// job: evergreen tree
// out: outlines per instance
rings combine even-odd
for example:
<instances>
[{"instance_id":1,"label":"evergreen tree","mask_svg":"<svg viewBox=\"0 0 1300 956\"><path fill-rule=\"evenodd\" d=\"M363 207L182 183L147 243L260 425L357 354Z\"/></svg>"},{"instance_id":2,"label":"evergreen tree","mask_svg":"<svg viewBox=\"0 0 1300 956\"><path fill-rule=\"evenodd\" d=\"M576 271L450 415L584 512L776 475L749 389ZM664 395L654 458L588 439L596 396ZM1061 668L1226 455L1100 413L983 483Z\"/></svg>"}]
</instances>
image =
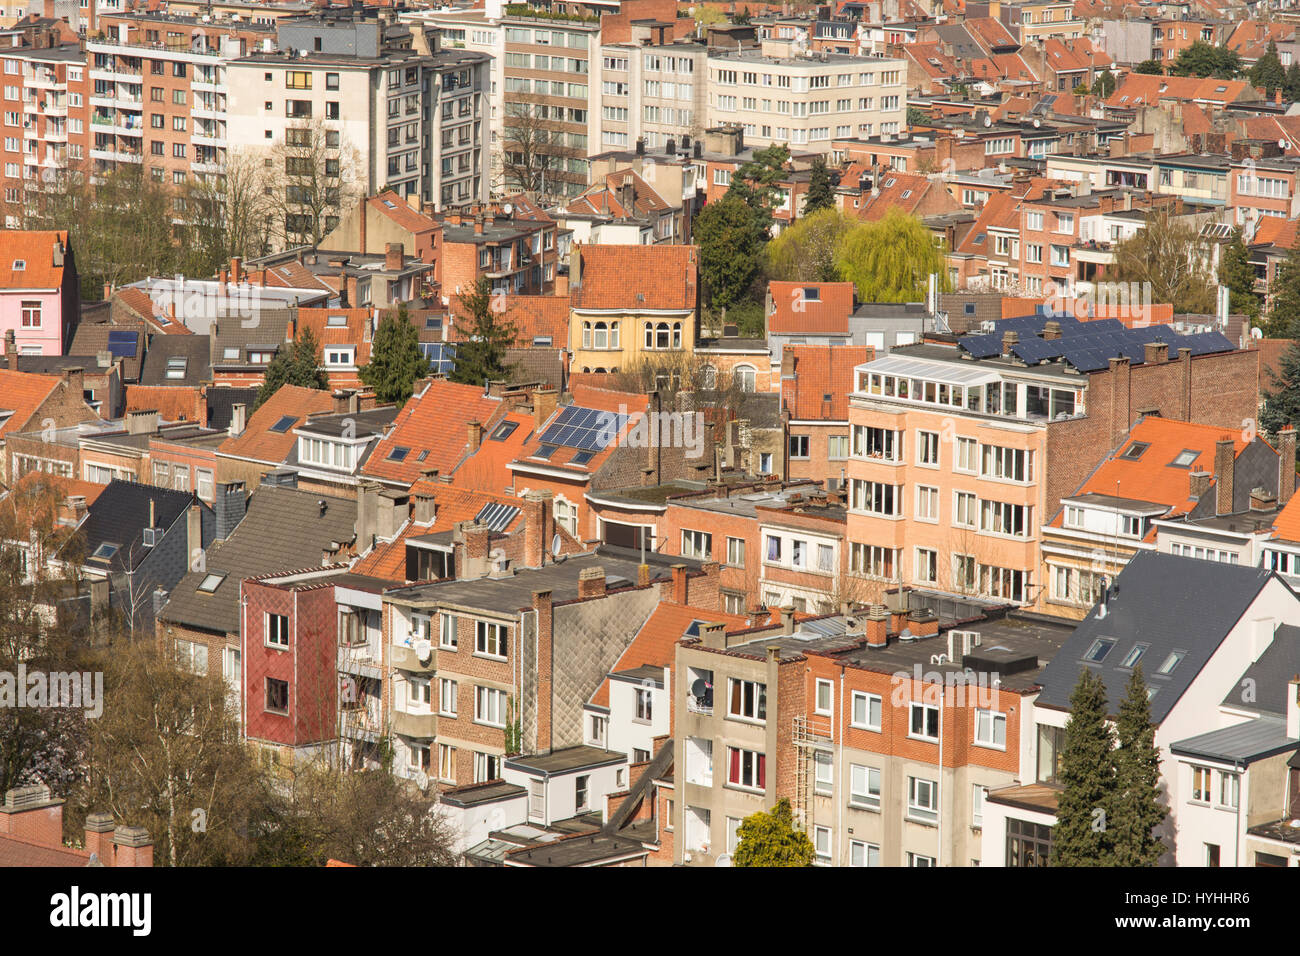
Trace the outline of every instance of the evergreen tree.
<instances>
[{"instance_id":1,"label":"evergreen tree","mask_svg":"<svg viewBox=\"0 0 1300 956\"><path fill-rule=\"evenodd\" d=\"M803 212L803 216L808 216L822 209L826 209L835 207L834 186L824 158L819 155L811 163L809 188L807 193Z\"/></svg>"},{"instance_id":2,"label":"evergreen tree","mask_svg":"<svg viewBox=\"0 0 1300 956\"><path fill-rule=\"evenodd\" d=\"M290 349L281 348L267 366L254 408L260 407L283 385L293 385L305 388L324 390L329 388L328 377L322 367L320 351L315 335L310 328L302 328Z\"/></svg>"},{"instance_id":3,"label":"evergreen tree","mask_svg":"<svg viewBox=\"0 0 1300 956\"><path fill-rule=\"evenodd\" d=\"M721 199L707 204L696 219L693 228L694 238L700 249L700 274L708 300L713 308L724 310L744 300L758 273L764 247L764 233L752 209L744 202L729 193Z\"/></svg>"},{"instance_id":4,"label":"evergreen tree","mask_svg":"<svg viewBox=\"0 0 1300 956\"><path fill-rule=\"evenodd\" d=\"M1266 53L1259 58L1248 74L1249 81L1254 86L1263 88L1267 97L1271 99L1277 89L1284 87L1286 79L1286 75L1278 55L1275 42L1270 39Z\"/></svg>"},{"instance_id":5,"label":"evergreen tree","mask_svg":"<svg viewBox=\"0 0 1300 956\"><path fill-rule=\"evenodd\" d=\"M1071 696L1071 717L1067 723L1059 777L1064 788L1060 796L1053 838L1051 865L1056 866L1109 866L1114 864L1113 837L1108 816L1113 810L1116 785L1113 751L1115 741L1114 732L1107 721L1107 698L1103 679L1085 667Z\"/></svg>"},{"instance_id":6,"label":"evergreen tree","mask_svg":"<svg viewBox=\"0 0 1300 956\"><path fill-rule=\"evenodd\" d=\"M1239 230L1234 230L1233 239L1221 249L1218 282L1230 290L1230 309L1234 312L1244 313L1253 320L1258 317L1260 309L1260 301L1254 290L1256 275L1255 269L1249 258L1249 250L1243 240Z\"/></svg>"},{"instance_id":7,"label":"evergreen tree","mask_svg":"<svg viewBox=\"0 0 1300 956\"><path fill-rule=\"evenodd\" d=\"M738 829L739 840L734 855L733 864L738 867L807 867L812 865L816 850L806 834L794 827L792 809L788 798L783 798L768 812L761 811L744 818Z\"/></svg>"},{"instance_id":8,"label":"evergreen tree","mask_svg":"<svg viewBox=\"0 0 1300 956\"><path fill-rule=\"evenodd\" d=\"M1271 302L1268 321L1264 329L1269 337L1300 339L1300 245L1277 266L1272 282L1268 285Z\"/></svg>"},{"instance_id":9,"label":"evergreen tree","mask_svg":"<svg viewBox=\"0 0 1300 956\"><path fill-rule=\"evenodd\" d=\"M429 359L420 352L417 329L409 320L406 306L402 305L395 313L390 311L382 318L374 335L369 363L359 369L358 375L362 382L374 390L379 403L402 405L411 396L415 382L428 373Z\"/></svg>"},{"instance_id":10,"label":"evergreen tree","mask_svg":"<svg viewBox=\"0 0 1300 956\"><path fill-rule=\"evenodd\" d=\"M511 368L505 364L505 352L514 345L518 333L516 327L505 318L504 293L494 294L489 280L482 276L469 292L461 294L458 299L463 311L471 320L468 336L457 343L455 364L449 379L458 383L484 385L489 381L507 378Z\"/></svg>"},{"instance_id":11,"label":"evergreen tree","mask_svg":"<svg viewBox=\"0 0 1300 956\"><path fill-rule=\"evenodd\" d=\"M1278 371L1269 370L1270 384L1265 388L1263 405L1260 415L1260 426L1269 436L1276 436L1282 427L1289 424L1300 425L1300 341L1293 341L1282 355Z\"/></svg>"},{"instance_id":12,"label":"evergreen tree","mask_svg":"<svg viewBox=\"0 0 1300 956\"><path fill-rule=\"evenodd\" d=\"M1217 47L1204 41L1197 40L1190 46L1180 51L1170 71L1172 75L1180 76L1213 77L1224 79L1234 79L1241 71L1240 57L1235 51L1222 47Z\"/></svg>"},{"instance_id":13,"label":"evergreen tree","mask_svg":"<svg viewBox=\"0 0 1300 956\"><path fill-rule=\"evenodd\" d=\"M1159 60L1149 59L1138 64L1134 68L1134 72L1138 74L1149 75L1164 75L1164 69L1163 65Z\"/></svg>"},{"instance_id":14,"label":"evergreen tree","mask_svg":"<svg viewBox=\"0 0 1300 956\"><path fill-rule=\"evenodd\" d=\"M1090 91L1093 95L1104 99L1109 97L1114 91L1116 87L1116 80L1111 70L1106 69L1095 78Z\"/></svg>"},{"instance_id":15,"label":"evergreen tree","mask_svg":"<svg viewBox=\"0 0 1300 956\"><path fill-rule=\"evenodd\" d=\"M1161 804L1159 795L1160 767L1159 752L1154 743L1155 728L1150 719L1150 707L1147 686L1139 663L1130 677L1125 697L1120 706L1116 728L1119 747L1114 753L1116 789L1108 823L1114 846L1114 863L1119 866L1156 866L1166 847L1154 831L1165 819L1168 810Z\"/></svg>"},{"instance_id":16,"label":"evergreen tree","mask_svg":"<svg viewBox=\"0 0 1300 956\"><path fill-rule=\"evenodd\" d=\"M755 151L750 160L740 165L732 176L725 198L735 198L743 201L755 217L765 239L770 233L774 208L780 204L781 191L778 184L787 176L786 165L789 160L789 149L783 145L774 145Z\"/></svg>"},{"instance_id":17,"label":"evergreen tree","mask_svg":"<svg viewBox=\"0 0 1300 956\"><path fill-rule=\"evenodd\" d=\"M1287 101L1294 102L1300 99L1300 60L1292 62L1286 71L1284 85L1284 96Z\"/></svg>"}]
</instances>

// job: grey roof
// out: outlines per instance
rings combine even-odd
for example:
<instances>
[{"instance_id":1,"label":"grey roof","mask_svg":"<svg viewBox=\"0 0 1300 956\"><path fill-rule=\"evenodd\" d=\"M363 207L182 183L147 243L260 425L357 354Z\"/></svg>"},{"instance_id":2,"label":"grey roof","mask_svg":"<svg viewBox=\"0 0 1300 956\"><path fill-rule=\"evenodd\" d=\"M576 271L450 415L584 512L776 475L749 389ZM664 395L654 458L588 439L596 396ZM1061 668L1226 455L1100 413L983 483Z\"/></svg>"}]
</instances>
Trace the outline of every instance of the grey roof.
<instances>
[{"instance_id":1,"label":"grey roof","mask_svg":"<svg viewBox=\"0 0 1300 956\"><path fill-rule=\"evenodd\" d=\"M159 616L161 620L224 633L239 631L239 604L242 579L320 565L324 550L333 543L349 543L355 535L356 501L287 487L261 485L251 497L245 517L226 540L213 545L206 553L206 570L189 572L172 590L171 598ZM212 593L198 592L198 585L211 573L227 575ZM326 502L325 515L320 514L320 501Z\"/></svg>"},{"instance_id":2,"label":"grey roof","mask_svg":"<svg viewBox=\"0 0 1300 956\"><path fill-rule=\"evenodd\" d=\"M1286 736L1286 718L1268 715L1228 727L1222 728L1176 742L1171 745L1172 753L1228 763L1247 764L1259 759L1300 748L1300 740Z\"/></svg>"},{"instance_id":3,"label":"grey roof","mask_svg":"<svg viewBox=\"0 0 1300 956\"><path fill-rule=\"evenodd\" d=\"M235 317L221 318L211 324L211 359L213 367L249 365L247 353L250 348L257 350L277 349L285 345L289 323L297 311L290 308L264 308L256 316L255 324L245 327L245 322L254 321ZM238 356L229 359L225 358L227 349L238 349Z\"/></svg>"},{"instance_id":4,"label":"grey roof","mask_svg":"<svg viewBox=\"0 0 1300 956\"><path fill-rule=\"evenodd\" d=\"M1250 665L1222 701L1223 705L1268 714L1285 716L1287 686L1291 677L1300 673L1300 626L1285 624L1275 630L1273 641L1256 662ZM1251 681L1252 700L1243 700L1244 681Z\"/></svg>"},{"instance_id":5,"label":"grey roof","mask_svg":"<svg viewBox=\"0 0 1300 956\"><path fill-rule=\"evenodd\" d=\"M1038 705L1068 710L1071 695L1083 667L1092 667L1106 685L1109 714L1116 715L1132 671L1119 665L1137 642L1149 645L1141 660L1148 685L1156 691L1150 701L1152 723L1160 724L1273 575L1269 570L1146 551L1139 552L1116 578L1105 616L1099 620L1095 610L1089 613L1042 673ZM1099 664L1084 663L1084 656L1099 638L1116 642ZM1173 651L1180 651L1186 656L1165 676L1156 672Z\"/></svg>"},{"instance_id":6,"label":"grey roof","mask_svg":"<svg viewBox=\"0 0 1300 956\"><path fill-rule=\"evenodd\" d=\"M578 770L627 762L627 756L622 753L584 745L579 745L549 752L545 754L519 756L507 759L505 763L506 768L546 777L573 772Z\"/></svg>"},{"instance_id":7,"label":"grey roof","mask_svg":"<svg viewBox=\"0 0 1300 956\"><path fill-rule=\"evenodd\" d=\"M140 373L140 384L159 386L196 386L211 380L210 340L208 335L157 335L152 341ZM179 378L169 378L166 374L169 362L174 356L186 359L183 375Z\"/></svg>"},{"instance_id":8,"label":"grey roof","mask_svg":"<svg viewBox=\"0 0 1300 956\"><path fill-rule=\"evenodd\" d=\"M509 855L510 862L519 865L539 867L596 866L626 859L631 857L648 855L648 851L640 841L603 833L588 835L580 835L551 844L519 850Z\"/></svg>"},{"instance_id":9,"label":"grey roof","mask_svg":"<svg viewBox=\"0 0 1300 956\"><path fill-rule=\"evenodd\" d=\"M523 796L528 792L525 788L518 785L498 780L484 783L465 786L442 791L438 796L441 803L459 807L470 807Z\"/></svg>"},{"instance_id":10,"label":"grey roof","mask_svg":"<svg viewBox=\"0 0 1300 956\"><path fill-rule=\"evenodd\" d=\"M124 571L139 564L150 553L143 545L143 531L150 526L150 502L153 504L153 528L169 529L197 499L192 494L114 478L88 508L87 516L80 529L84 537L87 566L115 571ZM106 559L91 557L102 544L116 546L117 550Z\"/></svg>"},{"instance_id":11,"label":"grey roof","mask_svg":"<svg viewBox=\"0 0 1300 956\"><path fill-rule=\"evenodd\" d=\"M96 356L103 351L109 351L109 333L136 333L135 353L122 357L122 377L124 382L131 383L138 381L141 372L146 346L142 323L134 322L117 324L105 322L92 322L87 321L79 324L67 349L70 354Z\"/></svg>"}]
</instances>

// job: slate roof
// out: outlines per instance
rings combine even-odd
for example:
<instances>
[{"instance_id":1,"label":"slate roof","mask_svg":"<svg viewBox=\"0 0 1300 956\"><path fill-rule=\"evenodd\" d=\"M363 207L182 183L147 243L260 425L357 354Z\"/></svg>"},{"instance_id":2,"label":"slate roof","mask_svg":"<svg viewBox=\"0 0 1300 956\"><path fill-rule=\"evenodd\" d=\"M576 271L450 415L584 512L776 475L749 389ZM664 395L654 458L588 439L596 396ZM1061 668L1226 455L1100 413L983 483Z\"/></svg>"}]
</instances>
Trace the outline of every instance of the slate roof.
<instances>
[{"instance_id":1,"label":"slate roof","mask_svg":"<svg viewBox=\"0 0 1300 956\"><path fill-rule=\"evenodd\" d=\"M1300 746L1300 740L1286 736L1286 718L1269 715L1195 736L1172 744L1170 749L1176 754L1230 763L1246 764L1272 755L1294 751Z\"/></svg>"},{"instance_id":2,"label":"slate roof","mask_svg":"<svg viewBox=\"0 0 1300 956\"><path fill-rule=\"evenodd\" d=\"M176 586L158 619L223 633L238 633L241 582L244 578L321 565L324 550L334 543L348 544L355 536L356 501L287 487L260 485L250 498L246 515L225 541L215 543L206 552L206 570L189 572ZM197 587L210 573L227 574L212 593L198 592ZM325 514L321 515L319 502L326 502Z\"/></svg>"},{"instance_id":3,"label":"slate roof","mask_svg":"<svg viewBox=\"0 0 1300 956\"><path fill-rule=\"evenodd\" d=\"M206 335L160 336L154 339L144 359L143 367L139 371L140 385L165 386L197 386L212 379L210 356L210 337ZM186 361L182 376L178 378L168 377L167 372L172 357L182 358Z\"/></svg>"},{"instance_id":4,"label":"slate roof","mask_svg":"<svg viewBox=\"0 0 1300 956\"><path fill-rule=\"evenodd\" d=\"M1300 673L1300 627L1283 623L1275 630L1273 641L1260 657L1246 669L1242 677L1221 702L1224 706L1264 713L1285 716L1287 687L1291 677ZM1253 701L1243 700L1243 681L1252 681Z\"/></svg>"},{"instance_id":5,"label":"slate roof","mask_svg":"<svg viewBox=\"0 0 1300 956\"><path fill-rule=\"evenodd\" d=\"M1152 722L1159 726L1273 575L1268 570L1141 550L1115 579L1117 590L1107 604L1106 616L1099 620L1094 610L1082 621L1042 673L1039 705L1066 710L1082 667L1091 666L1106 684L1109 714L1116 715L1131 672L1119 665L1137 642L1150 645L1140 661L1149 686L1157 689L1150 701ZM1101 637L1116 642L1099 664L1084 664L1084 656ZM1157 672L1173 651L1184 652L1184 658L1165 676Z\"/></svg>"},{"instance_id":6,"label":"slate roof","mask_svg":"<svg viewBox=\"0 0 1300 956\"><path fill-rule=\"evenodd\" d=\"M237 387L220 386L207 388L205 395L208 411L208 427L220 430L228 429L231 422L234 404L244 403L248 409L252 409L260 389L256 387Z\"/></svg>"},{"instance_id":7,"label":"slate roof","mask_svg":"<svg viewBox=\"0 0 1300 956\"><path fill-rule=\"evenodd\" d=\"M132 482L114 479L89 506L87 518L81 527L85 542L86 565L90 567L121 572L137 565L147 556L148 550L143 547L143 530L149 526L150 501L154 506L154 528L170 529L196 499L194 494ZM95 551L102 544L116 545L118 549L108 560L93 558Z\"/></svg>"}]
</instances>

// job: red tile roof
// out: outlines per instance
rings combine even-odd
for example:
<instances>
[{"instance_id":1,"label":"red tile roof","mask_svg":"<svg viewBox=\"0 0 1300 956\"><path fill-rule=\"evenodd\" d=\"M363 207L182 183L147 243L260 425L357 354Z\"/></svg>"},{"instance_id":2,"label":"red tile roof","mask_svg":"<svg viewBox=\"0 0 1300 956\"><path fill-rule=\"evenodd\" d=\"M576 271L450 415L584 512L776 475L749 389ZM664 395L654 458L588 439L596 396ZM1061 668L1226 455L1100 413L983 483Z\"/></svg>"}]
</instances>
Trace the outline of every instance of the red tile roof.
<instances>
[{"instance_id":1,"label":"red tile roof","mask_svg":"<svg viewBox=\"0 0 1300 956\"><path fill-rule=\"evenodd\" d=\"M913 213L931 189L936 187L928 177L897 172L893 170L880 170L878 189L866 196L858 213L859 218L868 221L882 220L894 207L908 213Z\"/></svg>"},{"instance_id":2,"label":"red tile roof","mask_svg":"<svg viewBox=\"0 0 1300 956\"><path fill-rule=\"evenodd\" d=\"M9 411L14 414L0 422L0 438L8 433L26 429L36 411L48 398L61 381L58 377L0 369L0 411Z\"/></svg>"},{"instance_id":3,"label":"red tile roof","mask_svg":"<svg viewBox=\"0 0 1300 956\"><path fill-rule=\"evenodd\" d=\"M309 415L322 413L333 410L333 401L330 392L284 384L265 403L248 417L245 430L241 435L229 438L218 449L218 454L278 465L283 462L293 448L297 439L292 432L294 427L302 424ZM269 430L284 416L291 416L296 420L286 431L276 432Z\"/></svg>"},{"instance_id":4,"label":"red tile roof","mask_svg":"<svg viewBox=\"0 0 1300 956\"><path fill-rule=\"evenodd\" d=\"M515 343L518 348L532 347L535 338L550 337L555 348L567 347L570 304L568 295L512 295L506 297L506 311L501 318L515 326L517 333ZM459 298L453 298L450 307L454 317L451 329L451 340L460 340L468 337L472 329L472 320L465 311Z\"/></svg>"},{"instance_id":5,"label":"red tile roof","mask_svg":"<svg viewBox=\"0 0 1300 956\"><path fill-rule=\"evenodd\" d=\"M796 335L800 334L847 335L849 331L848 319L855 307L855 285L851 282L811 283L771 281L767 290L771 301L771 311L768 317L768 330L770 334ZM812 299L806 290L817 289L818 298Z\"/></svg>"},{"instance_id":6,"label":"red tile roof","mask_svg":"<svg viewBox=\"0 0 1300 956\"><path fill-rule=\"evenodd\" d=\"M573 400L570 406L559 406L554 415L550 416L526 443L519 457L520 461L533 457L541 448L540 437L551 423L567 408L576 407L627 415L628 419L624 427L603 449L596 451L589 460L583 463L576 463L572 460L582 449L559 445L547 459L536 462L549 467L558 467L576 472L578 476L596 473L632 429L636 427L648 407L650 396L570 383L570 388Z\"/></svg>"},{"instance_id":7,"label":"red tile roof","mask_svg":"<svg viewBox=\"0 0 1300 956\"><path fill-rule=\"evenodd\" d=\"M697 305L698 275L698 251L696 246L670 245L580 245L578 249L581 263L580 277L570 276L572 301L574 309L665 310L694 310Z\"/></svg>"},{"instance_id":8,"label":"red tile roof","mask_svg":"<svg viewBox=\"0 0 1300 956\"><path fill-rule=\"evenodd\" d=\"M1230 103L1242 98L1257 99L1248 82L1210 78L1184 77L1130 73L1125 76L1105 103L1109 108L1126 109L1157 105L1162 100L1179 100L1215 103Z\"/></svg>"},{"instance_id":9,"label":"red tile roof","mask_svg":"<svg viewBox=\"0 0 1300 956\"><path fill-rule=\"evenodd\" d=\"M1300 542L1300 495L1295 495L1290 500L1281 510L1276 517L1273 525L1274 539L1290 542Z\"/></svg>"},{"instance_id":10,"label":"red tile roof","mask_svg":"<svg viewBox=\"0 0 1300 956\"><path fill-rule=\"evenodd\" d=\"M789 410L793 419L842 422L848 420L848 393L853 389L853 368L874 359L874 349L868 346L786 345L782 355L792 355L794 360L794 378L781 378L782 406Z\"/></svg>"},{"instance_id":11,"label":"red tile roof","mask_svg":"<svg viewBox=\"0 0 1300 956\"><path fill-rule=\"evenodd\" d=\"M33 231L0 229L0 289L57 289L63 285L64 267L53 264L55 242L61 242L66 251L68 244L68 231ZM15 262L23 262L23 268L15 270Z\"/></svg>"},{"instance_id":12,"label":"red tile roof","mask_svg":"<svg viewBox=\"0 0 1300 956\"><path fill-rule=\"evenodd\" d=\"M417 481L424 470L437 469L441 475L452 476L467 454L469 438L468 424L477 420L486 432L495 425L505 410L504 402L498 398L485 395L481 386L454 383L441 379L431 381L422 392L412 396L402 408L388 433L378 444L362 470L367 477L408 485ZM393 450L402 447L410 449L400 462L389 458Z\"/></svg>"},{"instance_id":13,"label":"red tile roof","mask_svg":"<svg viewBox=\"0 0 1300 956\"><path fill-rule=\"evenodd\" d=\"M1265 216L1259 223L1250 241L1250 245L1273 245L1288 249L1296 248L1297 232L1297 224L1295 220L1271 216Z\"/></svg>"},{"instance_id":14,"label":"red tile roof","mask_svg":"<svg viewBox=\"0 0 1300 956\"><path fill-rule=\"evenodd\" d=\"M531 413L509 412L483 433L478 450L462 463L453 476L453 486L486 491L503 491L513 485L513 477L507 465L520 456L534 434L534 419ZM495 437L497 432L508 432L503 439ZM513 425L514 429L506 429L505 425Z\"/></svg>"},{"instance_id":15,"label":"red tile roof","mask_svg":"<svg viewBox=\"0 0 1300 956\"><path fill-rule=\"evenodd\" d=\"M199 388L183 386L146 386L127 384L125 393L126 411L156 410L162 420L170 422L183 421L197 422L202 419L200 408L202 400Z\"/></svg>"}]
</instances>

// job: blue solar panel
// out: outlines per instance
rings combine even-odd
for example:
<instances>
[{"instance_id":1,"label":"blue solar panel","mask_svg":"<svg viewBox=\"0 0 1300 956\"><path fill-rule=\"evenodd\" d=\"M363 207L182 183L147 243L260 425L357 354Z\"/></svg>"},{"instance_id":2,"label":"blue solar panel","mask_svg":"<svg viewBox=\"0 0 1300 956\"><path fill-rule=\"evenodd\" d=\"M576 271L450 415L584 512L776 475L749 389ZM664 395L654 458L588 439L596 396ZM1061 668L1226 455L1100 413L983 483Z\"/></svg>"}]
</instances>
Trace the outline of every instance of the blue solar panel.
<instances>
[{"instance_id":1,"label":"blue solar panel","mask_svg":"<svg viewBox=\"0 0 1300 956\"><path fill-rule=\"evenodd\" d=\"M996 356L1001 354L1001 339L999 335L988 335L966 336L959 339L959 345L975 358L984 358Z\"/></svg>"},{"instance_id":2,"label":"blue solar panel","mask_svg":"<svg viewBox=\"0 0 1300 956\"><path fill-rule=\"evenodd\" d=\"M110 331L108 335L107 350L115 357L135 357L137 353L138 343L137 333L130 331Z\"/></svg>"},{"instance_id":3,"label":"blue solar panel","mask_svg":"<svg viewBox=\"0 0 1300 956\"><path fill-rule=\"evenodd\" d=\"M487 525L492 531L503 532L519 512L519 508L499 503L490 503L482 508L476 516L475 523Z\"/></svg>"},{"instance_id":4,"label":"blue solar panel","mask_svg":"<svg viewBox=\"0 0 1300 956\"><path fill-rule=\"evenodd\" d=\"M627 421L627 416L575 406L568 406L560 411L556 418L541 435L539 440L545 444L595 451L604 449L623 428Z\"/></svg>"}]
</instances>

